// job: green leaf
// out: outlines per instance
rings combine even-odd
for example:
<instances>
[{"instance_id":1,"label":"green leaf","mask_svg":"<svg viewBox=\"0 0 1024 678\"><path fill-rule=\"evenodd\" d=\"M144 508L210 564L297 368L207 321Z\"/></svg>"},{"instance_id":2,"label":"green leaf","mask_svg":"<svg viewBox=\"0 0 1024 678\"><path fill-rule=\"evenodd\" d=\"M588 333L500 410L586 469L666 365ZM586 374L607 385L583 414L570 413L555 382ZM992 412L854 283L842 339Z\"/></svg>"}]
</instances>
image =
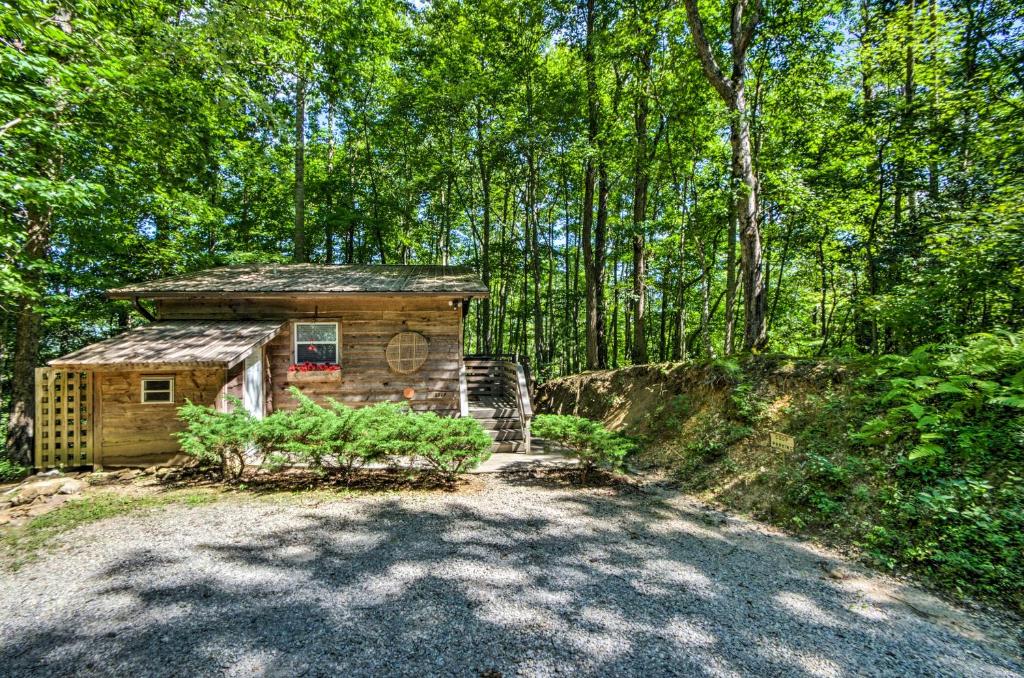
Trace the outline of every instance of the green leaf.
<instances>
[{"instance_id":1,"label":"green leaf","mask_svg":"<svg viewBox=\"0 0 1024 678\"><path fill-rule=\"evenodd\" d=\"M1001 396L999 397L994 397L987 400L987 403L991 404L1017 408L1024 408L1024 397L1018 396Z\"/></svg>"},{"instance_id":2,"label":"green leaf","mask_svg":"<svg viewBox=\"0 0 1024 678\"><path fill-rule=\"evenodd\" d=\"M924 459L943 454L945 453L945 449L939 444L923 442L912 449L908 455L908 459L913 460Z\"/></svg>"}]
</instances>

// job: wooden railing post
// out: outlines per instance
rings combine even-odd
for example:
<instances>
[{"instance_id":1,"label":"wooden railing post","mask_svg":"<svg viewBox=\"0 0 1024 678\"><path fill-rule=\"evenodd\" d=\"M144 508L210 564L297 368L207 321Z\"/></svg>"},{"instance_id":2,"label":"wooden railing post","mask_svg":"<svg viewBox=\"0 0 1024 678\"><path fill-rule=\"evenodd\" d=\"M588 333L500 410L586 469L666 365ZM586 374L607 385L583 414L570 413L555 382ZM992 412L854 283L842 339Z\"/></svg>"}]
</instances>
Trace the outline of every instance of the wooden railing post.
<instances>
[{"instance_id":1,"label":"wooden railing post","mask_svg":"<svg viewBox=\"0 0 1024 678\"><path fill-rule=\"evenodd\" d=\"M526 453L530 453L531 449L531 440L530 425L533 415L532 405L529 388L529 384L524 367L521 363L517 362L514 365L517 390L519 397L522 427Z\"/></svg>"}]
</instances>

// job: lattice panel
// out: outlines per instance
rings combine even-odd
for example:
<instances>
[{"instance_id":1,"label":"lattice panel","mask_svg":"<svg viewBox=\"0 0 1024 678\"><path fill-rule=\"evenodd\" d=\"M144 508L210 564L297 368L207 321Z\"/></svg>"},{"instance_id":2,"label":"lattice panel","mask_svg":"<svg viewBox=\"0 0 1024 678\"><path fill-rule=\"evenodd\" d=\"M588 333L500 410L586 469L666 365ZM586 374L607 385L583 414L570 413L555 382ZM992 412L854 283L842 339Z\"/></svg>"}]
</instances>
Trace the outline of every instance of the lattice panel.
<instances>
[{"instance_id":1,"label":"lattice panel","mask_svg":"<svg viewBox=\"0 0 1024 678\"><path fill-rule=\"evenodd\" d=\"M35 464L36 468L51 468L89 466L93 464L93 426L91 406L93 401L93 380L91 372L62 370L50 368L36 368Z\"/></svg>"},{"instance_id":2,"label":"lattice panel","mask_svg":"<svg viewBox=\"0 0 1024 678\"><path fill-rule=\"evenodd\" d=\"M428 342L422 334L415 332L401 332L392 337L386 348L386 357L389 367L396 372L402 374L407 374L417 371L426 361L428 350Z\"/></svg>"}]
</instances>

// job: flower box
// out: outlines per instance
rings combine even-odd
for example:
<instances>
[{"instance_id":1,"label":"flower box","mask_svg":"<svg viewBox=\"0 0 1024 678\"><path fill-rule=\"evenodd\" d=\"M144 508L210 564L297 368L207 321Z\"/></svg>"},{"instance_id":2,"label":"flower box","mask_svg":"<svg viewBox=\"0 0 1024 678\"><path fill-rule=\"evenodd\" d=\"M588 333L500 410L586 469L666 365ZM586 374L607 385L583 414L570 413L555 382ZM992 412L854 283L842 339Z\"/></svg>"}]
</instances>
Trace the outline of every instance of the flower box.
<instances>
[{"instance_id":1,"label":"flower box","mask_svg":"<svg viewBox=\"0 0 1024 678\"><path fill-rule=\"evenodd\" d=\"M341 373L340 366L336 364L323 364L303 363L301 364L294 364L289 367L287 374L287 381L292 382L304 383L309 382L341 382Z\"/></svg>"},{"instance_id":2,"label":"flower box","mask_svg":"<svg viewBox=\"0 0 1024 678\"><path fill-rule=\"evenodd\" d=\"M288 372L287 377L288 382L304 383L315 382L341 382L341 371L309 371L307 372Z\"/></svg>"}]
</instances>

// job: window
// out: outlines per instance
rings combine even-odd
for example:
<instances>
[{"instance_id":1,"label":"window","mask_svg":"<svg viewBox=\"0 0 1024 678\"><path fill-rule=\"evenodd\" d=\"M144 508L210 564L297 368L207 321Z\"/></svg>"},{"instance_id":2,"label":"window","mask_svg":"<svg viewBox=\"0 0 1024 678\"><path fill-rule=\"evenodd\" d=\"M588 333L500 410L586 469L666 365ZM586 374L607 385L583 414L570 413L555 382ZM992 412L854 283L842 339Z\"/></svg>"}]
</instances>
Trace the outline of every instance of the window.
<instances>
[{"instance_id":1,"label":"window","mask_svg":"<svg viewBox=\"0 0 1024 678\"><path fill-rule=\"evenodd\" d=\"M173 377L163 377L159 378L142 378L142 402L146 403L159 404L174 403L174 381Z\"/></svg>"},{"instance_id":2,"label":"window","mask_svg":"<svg viewBox=\"0 0 1024 678\"><path fill-rule=\"evenodd\" d=\"M338 322L317 322L315 323L295 323L295 363L338 364Z\"/></svg>"}]
</instances>

